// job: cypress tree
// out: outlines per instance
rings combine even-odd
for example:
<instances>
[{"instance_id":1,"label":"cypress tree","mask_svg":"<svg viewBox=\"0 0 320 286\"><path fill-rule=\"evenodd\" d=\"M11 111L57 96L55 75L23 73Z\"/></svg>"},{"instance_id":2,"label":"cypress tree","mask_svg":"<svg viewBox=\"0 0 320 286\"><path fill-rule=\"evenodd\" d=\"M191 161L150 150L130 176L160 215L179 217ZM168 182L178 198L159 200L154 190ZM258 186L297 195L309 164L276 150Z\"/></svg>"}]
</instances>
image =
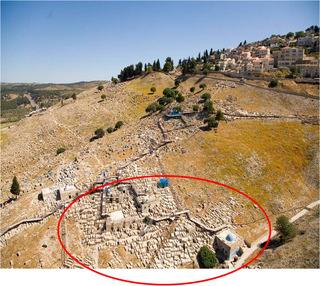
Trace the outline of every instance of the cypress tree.
<instances>
[{"instance_id":1,"label":"cypress tree","mask_svg":"<svg viewBox=\"0 0 320 286\"><path fill-rule=\"evenodd\" d=\"M156 64L157 70L158 71L162 70L161 69L161 67L159 59L158 59Z\"/></svg>"},{"instance_id":2,"label":"cypress tree","mask_svg":"<svg viewBox=\"0 0 320 286\"><path fill-rule=\"evenodd\" d=\"M15 175L14 178L13 178L11 187L10 191L13 195L18 196L20 193L20 187L16 177Z\"/></svg>"}]
</instances>

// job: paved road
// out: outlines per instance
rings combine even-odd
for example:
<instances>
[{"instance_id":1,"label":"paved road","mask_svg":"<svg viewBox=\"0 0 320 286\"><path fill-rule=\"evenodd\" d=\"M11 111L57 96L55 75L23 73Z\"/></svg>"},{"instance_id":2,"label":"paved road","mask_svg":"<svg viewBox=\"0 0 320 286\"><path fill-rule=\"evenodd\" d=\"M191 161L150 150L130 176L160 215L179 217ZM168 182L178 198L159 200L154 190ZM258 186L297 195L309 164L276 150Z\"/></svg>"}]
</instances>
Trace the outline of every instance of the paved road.
<instances>
[{"instance_id":1,"label":"paved road","mask_svg":"<svg viewBox=\"0 0 320 286\"><path fill-rule=\"evenodd\" d=\"M26 96L30 102L31 106L36 108L36 110L41 109L39 107L35 102L30 95L31 94L24 94L25 98Z\"/></svg>"},{"instance_id":2,"label":"paved road","mask_svg":"<svg viewBox=\"0 0 320 286\"><path fill-rule=\"evenodd\" d=\"M251 248L247 249L244 253L236 263L234 268L238 268L241 267L250 256L259 248L261 244L267 241L269 234L270 233L266 233L259 238L254 242L252 243ZM307 213L313 208L318 205L320 204L320 200L318 200L314 202L305 207L304 209L294 216L289 220L291 223L295 221ZM271 238L272 238L278 234L278 232L274 230L272 230L271 234Z\"/></svg>"}]
</instances>

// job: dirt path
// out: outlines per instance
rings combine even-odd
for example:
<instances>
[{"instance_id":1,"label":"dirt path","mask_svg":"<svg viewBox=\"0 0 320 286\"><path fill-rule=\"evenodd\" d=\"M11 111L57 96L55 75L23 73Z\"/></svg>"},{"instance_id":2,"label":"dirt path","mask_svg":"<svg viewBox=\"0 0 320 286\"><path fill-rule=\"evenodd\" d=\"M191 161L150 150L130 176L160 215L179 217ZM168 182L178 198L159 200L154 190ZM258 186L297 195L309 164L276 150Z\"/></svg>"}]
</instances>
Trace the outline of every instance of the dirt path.
<instances>
[{"instance_id":1,"label":"dirt path","mask_svg":"<svg viewBox=\"0 0 320 286\"><path fill-rule=\"evenodd\" d=\"M236 263L234 266L235 270L236 269L242 266L249 257L259 248L261 244L267 241L269 234L269 232L263 235L254 242L252 243L251 248L250 248L245 252L244 253ZM317 200L310 204L305 207L304 209L294 216L289 220L291 223L302 217L304 215L308 213L311 209L320 204L320 200ZM270 239L271 238L275 237L278 233L276 230L272 230Z\"/></svg>"},{"instance_id":2,"label":"dirt path","mask_svg":"<svg viewBox=\"0 0 320 286\"><path fill-rule=\"evenodd\" d=\"M36 110L37 110L41 109L39 107L32 98L29 94L24 94L25 98L26 96L30 102L31 106L36 108Z\"/></svg>"}]
</instances>

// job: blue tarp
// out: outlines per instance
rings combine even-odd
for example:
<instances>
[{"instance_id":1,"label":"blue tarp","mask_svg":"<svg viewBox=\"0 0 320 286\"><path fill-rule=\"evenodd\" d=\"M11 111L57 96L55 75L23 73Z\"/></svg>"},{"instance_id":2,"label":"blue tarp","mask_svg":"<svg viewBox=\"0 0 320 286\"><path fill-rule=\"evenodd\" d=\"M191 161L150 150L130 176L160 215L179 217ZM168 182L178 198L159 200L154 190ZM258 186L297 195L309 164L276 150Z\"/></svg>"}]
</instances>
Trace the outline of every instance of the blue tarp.
<instances>
[{"instance_id":1,"label":"blue tarp","mask_svg":"<svg viewBox=\"0 0 320 286\"><path fill-rule=\"evenodd\" d=\"M167 179L160 179L160 183L167 185L169 185L169 183Z\"/></svg>"}]
</instances>

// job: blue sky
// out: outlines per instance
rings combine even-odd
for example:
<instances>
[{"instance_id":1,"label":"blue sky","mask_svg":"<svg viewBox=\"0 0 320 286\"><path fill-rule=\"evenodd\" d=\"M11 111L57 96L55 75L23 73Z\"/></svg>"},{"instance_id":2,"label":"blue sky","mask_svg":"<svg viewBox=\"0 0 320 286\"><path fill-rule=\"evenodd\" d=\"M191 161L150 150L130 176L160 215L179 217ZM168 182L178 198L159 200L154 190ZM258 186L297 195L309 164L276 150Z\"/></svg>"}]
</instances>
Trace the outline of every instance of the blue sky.
<instances>
[{"instance_id":1,"label":"blue sky","mask_svg":"<svg viewBox=\"0 0 320 286\"><path fill-rule=\"evenodd\" d=\"M273 34L285 34L290 31L299 31L319 23L319 2L151 2L12 2L1 1L1 81L10 82L46 82L61 83L94 80L108 80L119 73L123 67L140 62L150 62L159 58L162 65L167 56L171 56L176 63L180 58L194 56L206 49L219 49L237 45L244 40L249 42L266 38Z\"/></svg>"}]
</instances>

